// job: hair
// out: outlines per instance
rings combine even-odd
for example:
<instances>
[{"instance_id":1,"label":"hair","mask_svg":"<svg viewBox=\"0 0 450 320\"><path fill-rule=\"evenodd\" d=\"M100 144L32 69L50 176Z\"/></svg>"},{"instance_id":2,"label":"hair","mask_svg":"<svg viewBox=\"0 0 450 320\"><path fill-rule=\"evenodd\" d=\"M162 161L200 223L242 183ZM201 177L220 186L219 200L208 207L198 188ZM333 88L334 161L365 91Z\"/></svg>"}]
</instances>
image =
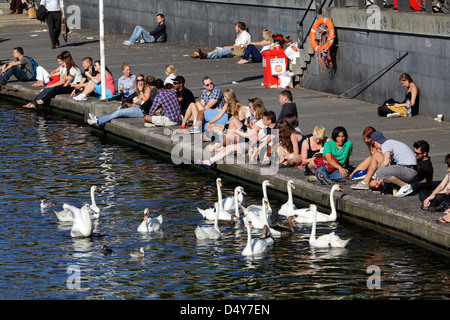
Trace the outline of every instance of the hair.
<instances>
[{"instance_id":1,"label":"hair","mask_svg":"<svg viewBox=\"0 0 450 320\"><path fill-rule=\"evenodd\" d=\"M406 81L413 82L413 81L411 77L408 73L404 73L400 76L399 81Z\"/></svg>"},{"instance_id":2,"label":"hair","mask_svg":"<svg viewBox=\"0 0 450 320\"><path fill-rule=\"evenodd\" d=\"M270 29L266 28L267 29L263 29L263 36L265 41L272 41L272 33Z\"/></svg>"},{"instance_id":3,"label":"hair","mask_svg":"<svg viewBox=\"0 0 450 320\"><path fill-rule=\"evenodd\" d=\"M182 76L177 76L179 82L184 86L185 82L185 78Z\"/></svg>"},{"instance_id":4,"label":"hair","mask_svg":"<svg viewBox=\"0 0 450 320\"><path fill-rule=\"evenodd\" d=\"M81 61L86 61L90 63L92 66L93 62L93 59L90 57L86 57Z\"/></svg>"},{"instance_id":5,"label":"hair","mask_svg":"<svg viewBox=\"0 0 450 320\"><path fill-rule=\"evenodd\" d=\"M377 130L371 126L369 126L365 128L362 135L363 135L363 138L367 138L369 139L371 138L371 134ZM369 149L370 152L371 150L371 140L370 142L366 142L366 144Z\"/></svg>"},{"instance_id":6,"label":"hair","mask_svg":"<svg viewBox=\"0 0 450 320\"><path fill-rule=\"evenodd\" d=\"M164 85L164 89L173 89L174 87L172 83L167 83Z\"/></svg>"},{"instance_id":7,"label":"hair","mask_svg":"<svg viewBox=\"0 0 450 320\"><path fill-rule=\"evenodd\" d=\"M332 133L332 140L336 142L337 137L339 136L340 132L343 132L344 134L345 139L344 143L345 142L348 140L348 136L347 132L345 128L341 126L339 126L335 128Z\"/></svg>"},{"instance_id":8,"label":"hair","mask_svg":"<svg viewBox=\"0 0 450 320\"><path fill-rule=\"evenodd\" d=\"M233 116L238 116L239 114L239 110L242 106L242 104L237 98L235 93L233 89L228 89L224 92L224 96L227 100L227 112Z\"/></svg>"},{"instance_id":9,"label":"hair","mask_svg":"<svg viewBox=\"0 0 450 320\"><path fill-rule=\"evenodd\" d=\"M150 75L151 76L147 76L146 79L146 83L150 86L155 86L155 77Z\"/></svg>"},{"instance_id":10,"label":"hair","mask_svg":"<svg viewBox=\"0 0 450 320\"><path fill-rule=\"evenodd\" d=\"M155 16L160 16L162 19L166 19L165 18L164 14L160 13L159 13Z\"/></svg>"},{"instance_id":11,"label":"hair","mask_svg":"<svg viewBox=\"0 0 450 320\"><path fill-rule=\"evenodd\" d=\"M176 71L175 67L171 64L170 64L166 66L165 71L169 73L170 74L175 74L176 76Z\"/></svg>"},{"instance_id":12,"label":"hair","mask_svg":"<svg viewBox=\"0 0 450 320\"><path fill-rule=\"evenodd\" d=\"M144 74L141 73L137 75L135 79L135 92L139 92L138 85L138 78L143 78L144 80L144 87L142 92L145 92L148 86L147 82L145 80L146 78Z\"/></svg>"},{"instance_id":13,"label":"hair","mask_svg":"<svg viewBox=\"0 0 450 320\"><path fill-rule=\"evenodd\" d=\"M266 112L267 111L265 105L262 103L257 102L253 104L253 107L255 111L255 116L256 120L261 120L263 116L264 112Z\"/></svg>"},{"instance_id":14,"label":"hair","mask_svg":"<svg viewBox=\"0 0 450 320\"><path fill-rule=\"evenodd\" d=\"M274 112L270 110L268 111L266 111L263 113L263 117L266 117L269 121L270 119L271 123L276 123L276 116L275 112Z\"/></svg>"},{"instance_id":15,"label":"hair","mask_svg":"<svg viewBox=\"0 0 450 320\"><path fill-rule=\"evenodd\" d=\"M208 79L212 81L211 77L207 76L205 76L202 80L202 84L204 84L205 80L209 80Z\"/></svg>"},{"instance_id":16,"label":"hair","mask_svg":"<svg viewBox=\"0 0 450 320\"><path fill-rule=\"evenodd\" d=\"M254 98L250 98L248 99L249 103L255 104L256 103L263 103L263 102L260 98L256 97Z\"/></svg>"},{"instance_id":17,"label":"hair","mask_svg":"<svg viewBox=\"0 0 450 320\"><path fill-rule=\"evenodd\" d=\"M22 47L16 47L12 50L16 50L19 54L24 55L24 51Z\"/></svg>"},{"instance_id":18,"label":"hair","mask_svg":"<svg viewBox=\"0 0 450 320\"><path fill-rule=\"evenodd\" d=\"M163 80L159 79L155 80L155 85L156 89L159 89L157 90L164 88L164 84Z\"/></svg>"},{"instance_id":19,"label":"hair","mask_svg":"<svg viewBox=\"0 0 450 320\"><path fill-rule=\"evenodd\" d=\"M430 147L428 142L424 140L419 140L415 142L414 141L413 147L417 149L420 149L421 152L424 153L426 152L428 156L430 148Z\"/></svg>"},{"instance_id":20,"label":"hair","mask_svg":"<svg viewBox=\"0 0 450 320\"><path fill-rule=\"evenodd\" d=\"M293 99L292 94L290 90L284 90L280 92L279 95L281 95L287 98L287 100L292 101Z\"/></svg>"},{"instance_id":21,"label":"hair","mask_svg":"<svg viewBox=\"0 0 450 320\"><path fill-rule=\"evenodd\" d=\"M291 140L291 134L293 133L301 135L300 134L288 121L287 122L284 118L278 122L277 125L278 132L280 144L290 153L294 152L293 151L293 146Z\"/></svg>"},{"instance_id":22,"label":"hair","mask_svg":"<svg viewBox=\"0 0 450 320\"><path fill-rule=\"evenodd\" d=\"M298 125L299 124L298 119L296 115L291 114L286 116L283 119L287 121L293 128L296 128Z\"/></svg>"},{"instance_id":23,"label":"hair","mask_svg":"<svg viewBox=\"0 0 450 320\"><path fill-rule=\"evenodd\" d=\"M122 62L122 69L123 71L126 67L130 67L130 64L124 62L123 64Z\"/></svg>"},{"instance_id":24,"label":"hair","mask_svg":"<svg viewBox=\"0 0 450 320\"><path fill-rule=\"evenodd\" d=\"M445 157L445 162L449 168L450 166L450 154L447 154Z\"/></svg>"},{"instance_id":25,"label":"hair","mask_svg":"<svg viewBox=\"0 0 450 320\"><path fill-rule=\"evenodd\" d=\"M237 26L242 30L246 30L247 28L246 24L243 22L237 22L236 21L235 26Z\"/></svg>"},{"instance_id":26,"label":"hair","mask_svg":"<svg viewBox=\"0 0 450 320\"><path fill-rule=\"evenodd\" d=\"M77 65L75 63L69 51L64 51L60 54L61 58L60 59L64 61L66 65L67 73L69 73L69 70L73 67L79 69Z\"/></svg>"},{"instance_id":27,"label":"hair","mask_svg":"<svg viewBox=\"0 0 450 320\"><path fill-rule=\"evenodd\" d=\"M94 64L97 63L101 66L101 61L100 60L96 60L94 63ZM111 75L112 77L112 74L108 68L109 67L105 66L105 70L109 72Z\"/></svg>"},{"instance_id":28,"label":"hair","mask_svg":"<svg viewBox=\"0 0 450 320\"><path fill-rule=\"evenodd\" d=\"M325 138L326 130L323 126L317 125L313 130L313 135L322 140L326 139Z\"/></svg>"}]
</instances>

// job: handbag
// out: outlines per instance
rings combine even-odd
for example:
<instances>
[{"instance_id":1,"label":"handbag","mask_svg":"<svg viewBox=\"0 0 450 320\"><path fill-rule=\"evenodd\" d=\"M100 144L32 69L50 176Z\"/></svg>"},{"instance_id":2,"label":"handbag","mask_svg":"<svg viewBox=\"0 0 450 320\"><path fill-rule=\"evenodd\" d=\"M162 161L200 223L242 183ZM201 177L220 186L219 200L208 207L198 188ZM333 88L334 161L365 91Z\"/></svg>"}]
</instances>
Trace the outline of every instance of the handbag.
<instances>
[{"instance_id":1,"label":"handbag","mask_svg":"<svg viewBox=\"0 0 450 320\"><path fill-rule=\"evenodd\" d=\"M325 156L321 156L323 157L318 157L313 160L316 167L326 166L330 172L337 170L336 168L331 165L328 161ZM339 163L339 162L335 157L334 155L331 155L332 159L336 162Z\"/></svg>"},{"instance_id":2,"label":"handbag","mask_svg":"<svg viewBox=\"0 0 450 320\"><path fill-rule=\"evenodd\" d=\"M241 46L239 47L232 47L231 49L231 53L233 56L233 57L237 58L241 58L244 55L246 48Z\"/></svg>"}]
</instances>

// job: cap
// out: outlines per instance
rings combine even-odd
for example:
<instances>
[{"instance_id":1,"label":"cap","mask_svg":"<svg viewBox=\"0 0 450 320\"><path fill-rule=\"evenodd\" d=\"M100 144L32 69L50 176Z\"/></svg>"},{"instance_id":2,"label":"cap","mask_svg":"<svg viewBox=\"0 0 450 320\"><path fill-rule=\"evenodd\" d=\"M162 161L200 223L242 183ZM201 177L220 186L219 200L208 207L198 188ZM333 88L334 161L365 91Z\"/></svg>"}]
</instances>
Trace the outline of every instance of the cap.
<instances>
[{"instance_id":1,"label":"cap","mask_svg":"<svg viewBox=\"0 0 450 320\"><path fill-rule=\"evenodd\" d=\"M185 84L185 80L184 77L180 76L176 76L173 80L174 82L178 82L183 84L183 85Z\"/></svg>"},{"instance_id":2,"label":"cap","mask_svg":"<svg viewBox=\"0 0 450 320\"><path fill-rule=\"evenodd\" d=\"M372 142L376 142L382 144L387 140L381 132L377 131L376 131L371 134L371 140Z\"/></svg>"}]
</instances>

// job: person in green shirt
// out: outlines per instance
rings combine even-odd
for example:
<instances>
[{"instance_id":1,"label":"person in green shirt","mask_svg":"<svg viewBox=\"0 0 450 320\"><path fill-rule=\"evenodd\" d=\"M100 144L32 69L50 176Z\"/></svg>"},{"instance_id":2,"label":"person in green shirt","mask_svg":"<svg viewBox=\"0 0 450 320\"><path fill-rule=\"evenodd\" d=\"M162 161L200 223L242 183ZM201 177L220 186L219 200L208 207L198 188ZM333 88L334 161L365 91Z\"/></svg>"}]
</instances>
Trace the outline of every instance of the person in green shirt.
<instances>
[{"instance_id":1,"label":"person in green shirt","mask_svg":"<svg viewBox=\"0 0 450 320\"><path fill-rule=\"evenodd\" d=\"M323 149L323 155L330 166L321 166L315 169L315 174L318 181L322 184L331 184L335 181L343 179L349 175L348 166L349 168L349 160L352 154L353 145L352 141L348 140L348 135L346 129L340 126L334 129L332 133L332 139L326 142Z\"/></svg>"}]
</instances>

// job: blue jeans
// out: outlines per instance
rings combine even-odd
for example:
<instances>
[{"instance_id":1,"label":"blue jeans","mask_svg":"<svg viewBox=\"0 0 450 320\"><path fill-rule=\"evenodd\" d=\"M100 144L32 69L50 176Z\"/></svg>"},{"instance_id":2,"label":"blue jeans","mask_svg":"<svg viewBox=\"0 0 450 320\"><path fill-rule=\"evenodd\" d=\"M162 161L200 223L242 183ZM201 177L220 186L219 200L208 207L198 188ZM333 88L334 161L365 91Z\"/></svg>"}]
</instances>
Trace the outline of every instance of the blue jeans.
<instances>
[{"instance_id":1,"label":"blue jeans","mask_svg":"<svg viewBox=\"0 0 450 320\"><path fill-rule=\"evenodd\" d=\"M321 166L321 167L316 168L315 173L316 174L320 172L321 173L327 178L333 181L335 181L342 180L343 178L340 173L339 170L336 170L332 172L325 166Z\"/></svg>"},{"instance_id":2,"label":"blue jeans","mask_svg":"<svg viewBox=\"0 0 450 320\"><path fill-rule=\"evenodd\" d=\"M136 107L122 108L118 109L117 111L108 115L98 117L98 125L102 125L116 118L143 118L145 115L143 111L141 110L140 106L134 106Z\"/></svg>"},{"instance_id":3,"label":"blue jeans","mask_svg":"<svg viewBox=\"0 0 450 320\"><path fill-rule=\"evenodd\" d=\"M26 72L19 67L18 66L14 66L10 68L4 73L4 74L0 76L0 81L2 85L5 85L8 81L10 79L11 75L15 75L16 78L20 81L28 81L33 79L28 79Z\"/></svg>"},{"instance_id":4,"label":"blue jeans","mask_svg":"<svg viewBox=\"0 0 450 320\"><path fill-rule=\"evenodd\" d=\"M251 45L248 45L246 50L245 51L243 57L242 55L242 59L249 61L250 61L250 55L253 54L253 58L252 61L255 62L262 62L262 56L260 52L255 46L250 44Z\"/></svg>"},{"instance_id":5,"label":"blue jeans","mask_svg":"<svg viewBox=\"0 0 450 320\"><path fill-rule=\"evenodd\" d=\"M210 53L207 55L207 59L213 59L222 58L228 55L229 54L231 54L231 48L225 48L218 51Z\"/></svg>"},{"instance_id":6,"label":"blue jeans","mask_svg":"<svg viewBox=\"0 0 450 320\"><path fill-rule=\"evenodd\" d=\"M145 42L151 43L156 41L155 40L154 37L148 33L145 29L140 26L136 26L130 38L129 39L130 42L134 43L142 36Z\"/></svg>"}]
</instances>

